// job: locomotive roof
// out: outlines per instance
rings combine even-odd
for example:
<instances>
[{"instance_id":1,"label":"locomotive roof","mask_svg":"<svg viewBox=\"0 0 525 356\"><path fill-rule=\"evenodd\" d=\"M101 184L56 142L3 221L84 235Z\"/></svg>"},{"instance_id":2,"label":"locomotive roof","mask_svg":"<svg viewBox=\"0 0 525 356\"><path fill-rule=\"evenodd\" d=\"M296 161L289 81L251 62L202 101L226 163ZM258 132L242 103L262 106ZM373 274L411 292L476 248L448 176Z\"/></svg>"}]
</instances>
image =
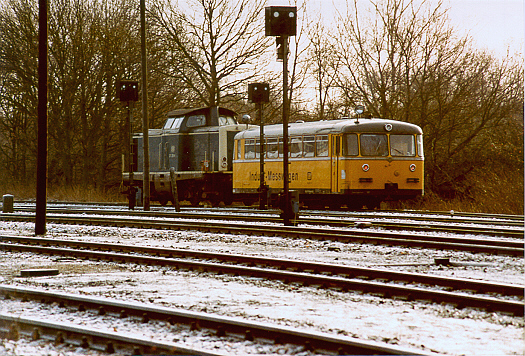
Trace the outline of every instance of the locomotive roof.
<instances>
[{"instance_id":1,"label":"locomotive roof","mask_svg":"<svg viewBox=\"0 0 525 356\"><path fill-rule=\"evenodd\" d=\"M198 108L189 108L177 109L170 111L167 113L167 117L176 117L185 116L189 114L197 114L208 113L211 111L211 107L200 107ZM238 114L234 111L226 108L220 107L219 108L219 114L234 116L234 117Z\"/></svg>"},{"instance_id":2,"label":"locomotive roof","mask_svg":"<svg viewBox=\"0 0 525 356\"><path fill-rule=\"evenodd\" d=\"M341 133L361 132L376 133L413 134L422 134L421 128L416 125L400 121L374 118L370 119L366 118L357 119L354 118L350 119L345 119L322 121L289 123L289 136L298 135L311 135L318 134ZM265 136L277 136L282 135L282 124L268 125L263 127ZM237 134L235 139L250 138L258 138L260 130L258 126L257 128L246 130ZM389 132L385 127L391 124L391 129Z\"/></svg>"}]
</instances>

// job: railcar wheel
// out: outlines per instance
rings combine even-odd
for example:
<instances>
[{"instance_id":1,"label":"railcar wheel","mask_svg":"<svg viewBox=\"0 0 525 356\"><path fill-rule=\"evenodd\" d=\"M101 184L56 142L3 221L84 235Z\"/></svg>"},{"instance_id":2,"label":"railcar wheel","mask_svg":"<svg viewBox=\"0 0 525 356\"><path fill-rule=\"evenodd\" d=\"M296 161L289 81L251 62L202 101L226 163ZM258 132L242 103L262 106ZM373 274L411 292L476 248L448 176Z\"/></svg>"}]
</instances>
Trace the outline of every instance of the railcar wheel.
<instances>
[{"instance_id":1,"label":"railcar wheel","mask_svg":"<svg viewBox=\"0 0 525 356\"><path fill-rule=\"evenodd\" d=\"M162 206L166 206L169 200L165 195L163 195L158 198L159 205L160 204Z\"/></svg>"},{"instance_id":2,"label":"railcar wheel","mask_svg":"<svg viewBox=\"0 0 525 356\"><path fill-rule=\"evenodd\" d=\"M220 206L221 200L220 196L219 195L211 194L209 196L208 194L207 200L212 207L216 207Z\"/></svg>"},{"instance_id":3,"label":"railcar wheel","mask_svg":"<svg viewBox=\"0 0 525 356\"><path fill-rule=\"evenodd\" d=\"M340 202L336 200L334 201L332 201L328 203L328 205L331 211L332 210L340 210L341 206L341 202Z\"/></svg>"},{"instance_id":4,"label":"railcar wheel","mask_svg":"<svg viewBox=\"0 0 525 356\"><path fill-rule=\"evenodd\" d=\"M252 198L244 198L243 200L243 204L246 206L250 206L254 204L256 201L256 199Z\"/></svg>"},{"instance_id":5,"label":"railcar wheel","mask_svg":"<svg viewBox=\"0 0 525 356\"><path fill-rule=\"evenodd\" d=\"M233 202L233 197L231 196L228 196L224 197L224 204L227 206L231 206Z\"/></svg>"},{"instance_id":6,"label":"railcar wheel","mask_svg":"<svg viewBox=\"0 0 525 356\"><path fill-rule=\"evenodd\" d=\"M198 207L201 200L200 199L198 196L194 196L190 197L189 201L191 205L191 206L196 207Z\"/></svg>"},{"instance_id":7,"label":"railcar wheel","mask_svg":"<svg viewBox=\"0 0 525 356\"><path fill-rule=\"evenodd\" d=\"M367 210L375 210L380 208L380 205L381 201L377 199L370 199L370 200L365 202L364 205L365 205Z\"/></svg>"}]
</instances>

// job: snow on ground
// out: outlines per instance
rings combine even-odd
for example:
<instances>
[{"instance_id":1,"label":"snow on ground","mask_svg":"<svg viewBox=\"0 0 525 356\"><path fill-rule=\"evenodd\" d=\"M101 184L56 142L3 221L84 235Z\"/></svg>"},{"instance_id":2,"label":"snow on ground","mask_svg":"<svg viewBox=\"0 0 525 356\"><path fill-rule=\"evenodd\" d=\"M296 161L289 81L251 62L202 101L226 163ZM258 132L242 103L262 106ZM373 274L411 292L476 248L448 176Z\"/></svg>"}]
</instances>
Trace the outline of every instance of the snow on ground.
<instances>
[{"instance_id":1,"label":"snow on ground","mask_svg":"<svg viewBox=\"0 0 525 356\"><path fill-rule=\"evenodd\" d=\"M355 293L345 293L267 281L261 279L178 271L167 268L98 262L36 255L25 253L5 253L0 255L0 283L18 285L151 303L175 308L219 314L337 334L425 351L453 355L523 355L525 351L523 318L468 309L457 310L447 305L425 304L418 302L404 302ZM517 284L523 284L524 259L471 253L302 240L207 233L58 225L48 224L47 238L55 237L91 241L180 248L273 257L282 257L358 266L410 271ZM34 225L29 223L0 222L0 234L18 234L31 236L34 232ZM35 267L60 269L60 275L51 277L27 278L16 277L20 270ZM454 262L463 263L460 267L437 266L432 262L439 257L448 257ZM27 311L0 302L0 312L11 310L21 315ZM60 313L55 313L53 317L60 318Z\"/></svg>"}]
</instances>

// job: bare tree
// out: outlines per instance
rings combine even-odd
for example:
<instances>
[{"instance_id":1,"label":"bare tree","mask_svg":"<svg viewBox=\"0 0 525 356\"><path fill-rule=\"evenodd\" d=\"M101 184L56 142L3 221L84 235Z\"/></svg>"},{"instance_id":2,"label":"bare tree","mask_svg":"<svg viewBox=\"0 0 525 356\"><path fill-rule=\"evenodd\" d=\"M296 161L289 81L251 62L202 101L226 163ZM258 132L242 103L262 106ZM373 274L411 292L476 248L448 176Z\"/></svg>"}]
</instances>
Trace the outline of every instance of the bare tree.
<instances>
[{"instance_id":1,"label":"bare tree","mask_svg":"<svg viewBox=\"0 0 525 356\"><path fill-rule=\"evenodd\" d=\"M37 34L35 30L36 18L38 12L35 5L32 1L21 1L9 0L1 3L0 8L0 160L3 164L0 171L6 175L0 178L8 178L12 181L25 181L35 173L36 139L36 118L37 48Z\"/></svg>"},{"instance_id":2,"label":"bare tree","mask_svg":"<svg viewBox=\"0 0 525 356\"><path fill-rule=\"evenodd\" d=\"M166 0L153 3L150 14L154 26L163 32L164 44L171 66L166 69L170 75L189 89L200 103L211 106L216 106L226 101L229 95L246 91L246 82L254 78L263 71L263 62L261 56L271 42L264 36L263 23L263 1L239 0L234 2L225 0L188 0L186 7L182 10L174 6L171 1Z\"/></svg>"},{"instance_id":3,"label":"bare tree","mask_svg":"<svg viewBox=\"0 0 525 356\"><path fill-rule=\"evenodd\" d=\"M119 104L115 95L115 81L128 73L132 74L137 68L137 47L132 40L136 38L134 27L137 20L133 2L126 0L98 1L58 0L49 4L49 80L48 127L49 133L48 174L51 187L60 184L81 184L87 187L103 187L120 178L120 152L127 148L122 145L123 120L119 119ZM9 0L0 10L1 25L0 50L1 134L12 139L10 146L11 153L3 151L20 161L13 165L14 172L26 172L25 165L29 174L34 174L36 111L36 71L38 14L33 3L25 0Z\"/></svg>"},{"instance_id":4,"label":"bare tree","mask_svg":"<svg viewBox=\"0 0 525 356\"><path fill-rule=\"evenodd\" d=\"M523 64L509 57L500 61L473 48L469 37L458 38L448 22L446 11L439 2L434 8L423 2L416 6L413 1L397 0L388 0L372 4L373 17L365 19L358 10L357 1L349 4L347 16L339 19L338 54L341 65L337 82L346 103L364 102L371 115L404 120L421 125L425 134L427 185L434 191L449 195L459 193L468 196L468 177L478 172L481 161L488 159L483 150L490 131L500 126L502 121L522 112L523 102Z\"/></svg>"},{"instance_id":5,"label":"bare tree","mask_svg":"<svg viewBox=\"0 0 525 356\"><path fill-rule=\"evenodd\" d=\"M327 118L333 119L335 114L334 110L329 110L329 114L325 114L327 107L333 107L332 102L335 98L330 97L334 89L339 63L332 41L320 16L311 22L308 35L309 39L309 47L308 51L309 65L309 71L313 76L316 87L317 107L317 115L319 120L323 120Z\"/></svg>"}]
</instances>

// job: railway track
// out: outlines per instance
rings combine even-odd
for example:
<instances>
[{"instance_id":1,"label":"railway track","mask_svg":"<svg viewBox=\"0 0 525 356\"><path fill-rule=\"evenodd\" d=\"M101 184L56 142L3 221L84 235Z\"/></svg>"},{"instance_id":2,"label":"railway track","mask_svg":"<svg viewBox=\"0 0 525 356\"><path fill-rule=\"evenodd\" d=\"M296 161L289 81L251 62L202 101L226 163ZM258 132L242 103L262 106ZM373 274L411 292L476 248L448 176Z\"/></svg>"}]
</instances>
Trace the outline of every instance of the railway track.
<instances>
[{"instance_id":1,"label":"railway track","mask_svg":"<svg viewBox=\"0 0 525 356\"><path fill-rule=\"evenodd\" d=\"M452 217L461 220L472 222L472 219L481 221L489 219L494 219L514 222L519 226L524 224L524 215L478 213L455 211L428 211L406 210L369 210L357 211L344 209L335 211L317 210L302 209L301 212L323 216L341 216L360 217L372 215L387 218L411 217L415 219L432 219L436 221L442 220L446 220ZM47 208L54 209L79 209L79 207L85 207L88 209L95 207L102 209L124 209L129 212L127 203L108 203L86 202L48 202ZM182 206L181 211L223 212L232 213L246 212L262 214L276 214L278 210L266 209L268 210L259 210L250 206L233 206L221 208L186 207ZM34 209L35 201L15 201L15 210ZM153 204L150 211L176 211L171 207L161 206ZM139 209L130 211L140 211L140 206L136 208Z\"/></svg>"},{"instance_id":2,"label":"railway track","mask_svg":"<svg viewBox=\"0 0 525 356\"><path fill-rule=\"evenodd\" d=\"M357 291L383 297L410 301L417 300L451 304L459 308L468 307L507 313L523 317L523 300L524 286L507 284L491 283L466 279L448 278L414 273L398 272L376 269L352 267L341 265L251 256L194 251L183 249L171 249L65 240L7 236L0 236L2 242L0 246L4 251L29 252L52 255L69 256L86 259L125 263L134 263L146 265L168 266L172 268L221 274L228 274L277 280L287 283L295 283L305 286L315 285L325 288L333 288L344 291ZM413 284L430 286L433 288L424 288ZM482 295L481 294L499 295L498 297Z\"/></svg>"},{"instance_id":3,"label":"railway track","mask_svg":"<svg viewBox=\"0 0 525 356\"><path fill-rule=\"evenodd\" d=\"M66 344L84 349L92 349L104 352L110 354L117 352L126 352L133 355L152 354L191 355L203 355L212 356L227 355L223 353L214 353L206 350L189 348L175 343L161 342L156 342L145 338L133 337L107 332L102 332L97 329L91 328L81 325L76 325L60 323L53 323L46 320L35 318L24 318L17 316L6 314L0 314L0 335L4 338L17 340L21 337L34 341L42 339L57 345Z\"/></svg>"},{"instance_id":4,"label":"railway track","mask_svg":"<svg viewBox=\"0 0 525 356\"><path fill-rule=\"evenodd\" d=\"M308 227L289 227L274 225L227 223L216 221L191 221L170 219L153 218L149 219L133 217L95 216L75 215L47 214L47 221L62 224L84 224L117 227L133 227L151 229L189 230L214 233L240 234L303 239L311 239L349 243L362 243L427 248L432 249L465 251L473 253L502 254L500 255L521 256L525 255L522 241L509 241L502 239L495 239L459 237L439 235L430 235L416 234L409 232L373 231L369 229L332 229ZM7 221L21 221L30 222L34 221L34 216L30 214L0 214L0 219Z\"/></svg>"},{"instance_id":5,"label":"railway track","mask_svg":"<svg viewBox=\"0 0 525 356\"><path fill-rule=\"evenodd\" d=\"M368 221L372 227L394 230L406 230L438 233L475 234L522 239L524 235L523 227L524 225L523 218L508 216L501 217L497 220L489 220L490 215L486 217L450 215L446 216L440 215L431 217L412 214L401 216L378 212L373 214L353 213L316 212L314 216L311 212L306 212L297 220L297 224L304 224L343 227L359 226L364 221ZM131 211L96 209L75 209L59 207L50 207L47 212L58 214L78 214L128 216L206 220L215 220L280 223L281 219L276 211L256 211L250 215L245 213L241 214L238 212L246 209L227 209L199 212L191 211L187 212L163 211ZM34 212L36 208L30 207L21 207L16 210ZM407 220L406 222L398 222L400 218Z\"/></svg>"},{"instance_id":6,"label":"railway track","mask_svg":"<svg viewBox=\"0 0 525 356\"><path fill-rule=\"evenodd\" d=\"M115 318L135 318L145 325L153 320L165 321L172 325L183 324L189 330L208 329L210 335L218 337L235 337L240 342L271 341L275 344L289 343L303 346L305 351L326 354L355 354L368 355L372 354L391 355L427 355L421 352L399 347L391 347L372 342L361 341L349 337L308 331L289 327L277 326L265 323L249 322L241 319L188 311L132 302L45 291L19 287L0 285L0 292L6 300L16 298L26 301L30 300L42 303L57 303L60 307L73 312L77 311L88 312L92 315L111 315ZM223 355L201 349L194 349L171 343L162 342L133 338L115 333L102 332L78 325L66 326L37 319L14 317L10 315L0 314L0 330L7 336L14 333L14 326L22 329L27 336L34 339L35 335L46 335L49 340L71 343L85 348L94 347L111 353L119 349L133 347L133 354L178 354Z\"/></svg>"}]
</instances>

